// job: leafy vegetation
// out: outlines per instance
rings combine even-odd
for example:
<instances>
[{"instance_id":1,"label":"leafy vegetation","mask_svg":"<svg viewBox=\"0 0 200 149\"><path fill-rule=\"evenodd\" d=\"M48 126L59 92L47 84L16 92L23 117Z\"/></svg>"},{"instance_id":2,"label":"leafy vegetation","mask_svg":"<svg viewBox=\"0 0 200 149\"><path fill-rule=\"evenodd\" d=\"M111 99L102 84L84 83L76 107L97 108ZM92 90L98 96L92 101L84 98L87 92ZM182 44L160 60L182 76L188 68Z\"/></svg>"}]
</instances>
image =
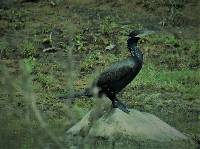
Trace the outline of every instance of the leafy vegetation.
<instances>
[{"instance_id":1,"label":"leafy vegetation","mask_svg":"<svg viewBox=\"0 0 200 149\"><path fill-rule=\"evenodd\" d=\"M88 86L97 75L108 67L112 63L125 58L129 53L126 47L127 34L132 30L150 28L154 25L157 30L155 34L141 40L140 45L143 50L145 60L143 69L136 78L122 93L119 97L127 103L129 107L155 114L162 119L183 132L193 139L194 137L199 142L199 116L198 111L200 103L200 83L199 79L200 73L200 44L193 34L190 37L190 33L196 33L196 28L176 28L176 24L169 20L177 21L175 17L170 17L167 21L165 17L174 10L182 15L186 1L180 1L181 5L177 4L173 4L167 5L168 0L158 1L148 1L144 0L130 1L115 1L111 0L107 1L77 0L58 0L56 1L40 1L36 3L26 3L15 5L7 9L1 9L0 20L0 77L0 126L1 124L0 135L1 141L0 148L62 148L67 142L65 134L65 130L69 128L83 117L99 101L94 101L84 97L76 100L71 103L71 101L62 102L57 99L57 96L66 92L79 91ZM54 47L58 49L53 52L43 52L43 50L50 47ZM162 23L163 19L168 24L175 28L165 28ZM155 19L158 7L162 14ZM154 24L148 24L147 18L154 20ZM114 49L105 49L110 45L115 45ZM166 13L166 7L170 10Z\"/></svg>"},{"instance_id":2,"label":"leafy vegetation","mask_svg":"<svg viewBox=\"0 0 200 149\"><path fill-rule=\"evenodd\" d=\"M37 50L37 49L33 43L28 41L24 41L19 48L21 49L22 53L23 56L26 57L32 57L36 56Z\"/></svg>"}]
</instances>

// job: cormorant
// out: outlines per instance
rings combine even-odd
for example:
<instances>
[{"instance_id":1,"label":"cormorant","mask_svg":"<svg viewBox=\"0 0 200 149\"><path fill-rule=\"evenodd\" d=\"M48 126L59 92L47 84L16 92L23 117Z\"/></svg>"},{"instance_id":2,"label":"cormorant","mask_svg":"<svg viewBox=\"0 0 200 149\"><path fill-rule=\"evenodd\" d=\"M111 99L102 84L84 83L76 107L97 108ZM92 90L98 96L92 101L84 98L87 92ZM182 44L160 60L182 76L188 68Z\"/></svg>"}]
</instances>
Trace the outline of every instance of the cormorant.
<instances>
[{"instance_id":1,"label":"cormorant","mask_svg":"<svg viewBox=\"0 0 200 149\"><path fill-rule=\"evenodd\" d=\"M141 69L143 64L143 53L142 53L137 45L140 38L148 34L153 33L150 31L137 30L133 31L128 35L127 46L130 52L130 56L127 58L112 65L104 72L100 74L98 78L94 81L91 87L86 89L84 92L76 94L73 95L73 97L85 96L92 97L94 94L93 90L97 87L98 91L97 95L100 97L104 94L105 95L112 101L112 104L113 108L118 108L127 113L129 113L129 112L128 108L115 96L124 88L134 79ZM66 98L68 97L64 96L59 98L62 98L60 99Z\"/></svg>"}]
</instances>

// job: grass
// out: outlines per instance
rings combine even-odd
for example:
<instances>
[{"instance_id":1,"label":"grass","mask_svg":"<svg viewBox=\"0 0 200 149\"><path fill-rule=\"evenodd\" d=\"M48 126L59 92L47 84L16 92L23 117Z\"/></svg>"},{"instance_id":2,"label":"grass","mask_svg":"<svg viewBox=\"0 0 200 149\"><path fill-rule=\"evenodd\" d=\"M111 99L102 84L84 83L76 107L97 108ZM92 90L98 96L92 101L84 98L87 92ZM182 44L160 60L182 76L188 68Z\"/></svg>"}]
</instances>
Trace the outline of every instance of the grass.
<instances>
[{"instance_id":1,"label":"grass","mask_svg":"<svg viewBox=\"0 0 200 149\"><path fill-rule=\"evenodd\" d=\"M199 93L196 91L200 89L199 81L198 78L200 74L200 72L198 71L187 69L180 70L168 71L161 69L157 68L153 65L145 65L143 69L138 77L134 82L134 86L145 86L150 87L157 90L161 90L164 89L165 91L172 92L188 93L193 96L194 96L194 99L199 97Z\"/></svg>"},{"instance_id":2,"label":"grass","mask_svg":"<svg viewBox=\"0 0 200 149\"><path fill-rule=\"evenodd\" d=\"M93 52L89 54L88 55L81 64L81 66L80 64L81 71L89 72L94 71L96 67L102 68L104 65L105 69L104 67L105 70L106 66L108 67L108 65L115 61L117 61L119 58L120 57L112 54L106 53L102 53L98 51L94 51L96 52Z\"/></svg>"},{"instance_id":3,"label":"grass","mask_svg":"<svg viewBox=\"0 0 200 149\"><path fill-rule=\"evenodd\" d=\"M4 32L0 44L0 69L0 113L1 135L3 148L7 147L26 148L58 148L60 143L64 146L65 130L69 128L84 116L96 103L88 98L81 98L72 104L58 101L56 97L66 91L77 90L81 90L89 85L98 75L102 71L109 67L111 63L118 61L129 55L125 42L127 37L125 35L131 30L144 28L142 24L136 23L122 25L119 18L123 19L120 8L111 3L98 6L100 4L92 4L90 9L84 4L90 4L91 1L87 0L82 1L78 0L74 1L69 1L55 1L56 5L52 7L48 2L35 3L32 5L26 4L22 9L14 8L3 10L2 17L4 21L0 26ZM200 102L199 95L200 85L199 78L200 74L199 67L199 51L200 45L195 39L184 39L168 32L161 32L158 34L153 35L141 40L140 46L143 50L145 59L144 66L136 79L118 96L131 107L152 113L158 116L175 127L191 136L199 134L199 130L195 127L189 128L186 127L188 118L183 115L194 116L187 110L194 109ZM53 53L43 53L42 51L45 47L44 42L49 41L50 33L51 37L50 45L64 49ZM105 12L112 12L111 6L117 9L114 16L110 15L101 15L101 9ZM99 18L94 17L93 23L90 18L90 10L94 11L99 13ZM105 47L113 43L118 48L111 50L105 50ZM80 6L89 11L78 13ZM75 47L70 51L71 44ZM34 102L36 107L31 107ZM70 52L72 52L73 57L71 57ZM37 111L40 115L38 119ZM76 10L75 14L72 10Z\"/></svg>"},{"instance_id":4,"label":"grass","mask_svg":"<svg viewBox=\"0 0 200 149\"><path fill-rule=\"evenodd\" d=\"M38 50L36 46L35 46L33 42L28 41L24 41L20 46L19 48L21 49L23 57L32 57L36 56Z\"/></svg>"},{"instance_id":5,"label":"grass","mask_svg":"<svg viewBox=\"0 0 200 149\"><path fill-rule=\"evenodd\" d=\"M183 69L187 68L194 69L198 69L199 65L199 44L197 40L187 40L175 37L174 35L170 34L163 34L161 35L157 34L159 35L153 35L149 37L144 41L143 46L145 50L146 59L148 63L152 63L158 66L159 67L165 68L170 70Z\"/></svg>"}]
</instances>

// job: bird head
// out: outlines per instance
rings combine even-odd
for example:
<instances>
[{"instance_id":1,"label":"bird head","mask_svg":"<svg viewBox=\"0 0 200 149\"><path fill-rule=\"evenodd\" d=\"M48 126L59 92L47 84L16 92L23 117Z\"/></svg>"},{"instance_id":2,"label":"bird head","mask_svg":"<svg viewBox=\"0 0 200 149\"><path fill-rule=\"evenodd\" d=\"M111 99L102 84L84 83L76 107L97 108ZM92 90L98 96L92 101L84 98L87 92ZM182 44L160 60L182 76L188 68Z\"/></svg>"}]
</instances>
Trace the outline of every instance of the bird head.
<instances>
[{"instance_id":1,"label":"bird head","mask_svg":"<svg viewBox=\"0 0 200 149\"><path fill-rule=\"evenodd\" d=\"M136 45L139 40L140 39L143 37L148 35L154 33L154 31L142 30L135 30L131 32L128 34L129 39L127 41L128 47L135 43L136 43Z\"/></svg>"},{"instance_id":2,"label":"bird head","mask_svg":"<svg viewBox=\"0 0 200 149\"><path fill-rule=\"evenodd\" d=\"M144 30L135 30L131 32L128 34L129 39L130 38L141 38L150 34L154 33L154 31Z\"/></svg>"}]
</instances>

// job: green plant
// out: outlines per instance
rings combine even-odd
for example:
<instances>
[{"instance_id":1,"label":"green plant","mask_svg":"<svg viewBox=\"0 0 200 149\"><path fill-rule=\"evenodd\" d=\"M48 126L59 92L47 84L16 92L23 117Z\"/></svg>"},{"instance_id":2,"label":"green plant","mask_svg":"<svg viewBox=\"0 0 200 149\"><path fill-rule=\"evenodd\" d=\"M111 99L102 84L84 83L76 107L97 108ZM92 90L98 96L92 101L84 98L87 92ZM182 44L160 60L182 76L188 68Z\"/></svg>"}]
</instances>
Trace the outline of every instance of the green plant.
<instances>
[{"instance_id":1,"label":"green plant","mask_svg":"<svg viewBox=\"0 0 200 149\"><path fill-rule=\"evenodd\" d=\"M19 48L20 48L23 56L26 57L32 57L36 56L38 50L34 43L26 40L27 41L25 41L21 44Z\"/></svg>"},{"instance_id":2,"label":"green plant","mask_svg":"<svg viewBox=\"0 0 200 149\"><path fill-rule=\"evenodd\" d=\"M200 87L198 84L200 83L198 78L200 73L200 71L196 71L187 69L180 70L168 71L163 69L159 69L154 66L155 65L149 64L147 65L145 65L140 73L132 85L133 86L137 87L142 86L145 88L156 90L163 90L173 92L177 92L188 93L192 96L197 97L199 96L199 92L198 94L197 89L200 89ZM195 89L194 87L195 85Z\"/></svg>"},{"instance_id":3,"label":"green plant","mask_svg":"<svg viewBox=\"0 0 200 149\"><path fill-rule=\"evenodd\" d=\"M80 66L82 71L87 71L85 72L89 71L88 72L94 69L99 66L99 67L104 66L104 67L111 64L113 62L118 60L118 57L114 55L111 53L101 53L97 51L98 52L93 52L87 56L81 64L81 66Z\"/></svg>"},{"instance_id":4,"label":"green plant","mask_svg":"<svg viewBox=\"0 0 200 149\"><path fill-rule=\"evenodd\" d=\"M150 39L148 40L151 41L153 43L159 44L158 43L164 44L173 45L174 45L178 43L178 39L172 34L154 34L146 38Z\"/></svg>"},{"instance_id":5,"label":"green plant","mask_svg":"<svg viewBox=\"0 0 200 149\"><path fill-rule=\"evenodd\" d=\"M119 26L118 25L114 20L112 17L108 16L106 17L102 20L102 21L100 25L100 30L104 35L108 35L108 36L118 31L116 30Z\"/></svg>"},{"instance_id":6,"label":"green plant","mask_svg":"<svg viewBox=\"0 0 200 149\"><path fill-rule=\"evenodd\" d=\"M9 44L8 42L4 41L0 41L0 49L4 49L8 48Z\"/></svg>"},{"instance_id":7,"label":"green plant","mask_svg":"<svg viewBox=\"0 0 200 149\"><path fill-rule=\"evenodd\" d=\"M9 54L9 43L5 41L0 41L0 57L5 56Z\"/></svg>"},{"instance_id":8,"label":"green plant","mask_svg":"<svg viewBox=\"0 0 200 149\"><path fill-rule=\"evenodd\" d=\"M83 62L80 67L81 67L81 70L86 71L90 71L88 70L94 69L95 65L97 65L97 62L99 62L101 55L100 53L92 53L90 54L89 54L85 60Z\"/></svg>"},{"instance_id":9,"label":"green plant","mask_svg":"<svg viewBox=\"0 0 200 149\"><path fill-rule=\"evenodd\" d=\"M24 64L27 64L27 66L29 66L30 67L30 69L34 68L34 66L36 65L36 59L32 57L26 58L23 60ZM32 70L31 70L32 71Z\"/></svg>"},{"instance_id":10,"label":"green plant","mask_svg":"<svg viewBox=\"0 0 200 149\"><path fill-rule=\"evenodd\" d=\"M74 44L76 48L77 51L82 50L80 51L84 51L85 50L83 38L82 34L77 34L74 39Z\"/></svg>"},{"instance_id":11,"label":"green plant","mask_svg":"<svg viewBox=\"0 0 200 149\"><path fill-rule=\"evenodd\" d=\"M49 75L41 74L40 73L36 76L35 80L39 82L39 84L40 82L42 86L48 88L50 88L54 86L56 80L55 80L53 76Z\"/></svg>"}]
</instances>

